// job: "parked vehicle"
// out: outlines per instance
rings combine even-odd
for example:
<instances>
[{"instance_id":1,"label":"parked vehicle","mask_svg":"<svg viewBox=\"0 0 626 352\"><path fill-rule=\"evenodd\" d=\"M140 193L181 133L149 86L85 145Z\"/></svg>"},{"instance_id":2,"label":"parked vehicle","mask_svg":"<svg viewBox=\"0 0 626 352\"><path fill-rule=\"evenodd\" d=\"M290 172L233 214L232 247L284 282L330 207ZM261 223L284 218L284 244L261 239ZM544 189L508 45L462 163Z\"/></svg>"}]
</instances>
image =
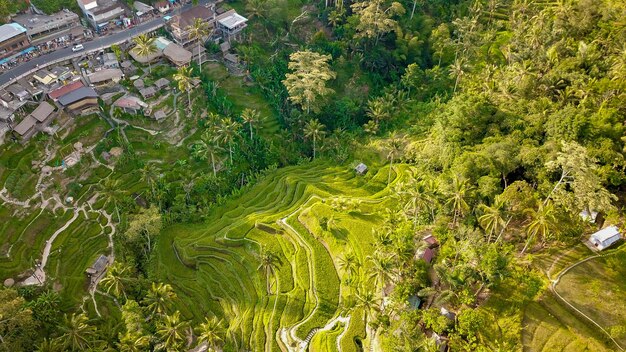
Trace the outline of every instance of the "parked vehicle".
<instances>
[{"instance_id":1,"label":"parked vehicle","mask_svg":"<svg viewBox=\"0 0 626 352\"><path fill-rule=\"evenodd\" d=\"M84 46L81 44L77 44L72 47L72 51L74 52L78 52L79 51L84 50Z\"/></svg>"}]
</instances>

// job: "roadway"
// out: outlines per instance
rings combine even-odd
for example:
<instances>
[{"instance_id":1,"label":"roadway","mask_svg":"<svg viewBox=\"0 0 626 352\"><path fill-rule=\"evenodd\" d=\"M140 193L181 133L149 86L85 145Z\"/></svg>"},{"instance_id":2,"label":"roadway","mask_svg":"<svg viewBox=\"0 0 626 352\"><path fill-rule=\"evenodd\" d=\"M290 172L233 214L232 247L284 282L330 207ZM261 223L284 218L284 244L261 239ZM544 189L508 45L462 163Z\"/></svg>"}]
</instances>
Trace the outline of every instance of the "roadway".
<instances>
[{"instance_id":1,"label":"roadway","mask_svg":"<svg viewBox=\"0 0 626 352\"><path fill-rule=\"evenodd\" d=\"M77 52L72 52L71 46L64 48L39 56L10 69L6 72L0 75L0 87L4 87L18 79L40 68L45 67L54 63L63 61L89 53L107 48L114 44L118 44L128 40L140 34L154 31L165 24L165 20L161 17L158 17L133 27L110 35L98 38L88 42L83 42L84 50ZM178 13L191 7L191 4L186 4L177 9L174 13ZM208 0L199 1L200 4L206 4Z\"/></svg>"}]
</instances>

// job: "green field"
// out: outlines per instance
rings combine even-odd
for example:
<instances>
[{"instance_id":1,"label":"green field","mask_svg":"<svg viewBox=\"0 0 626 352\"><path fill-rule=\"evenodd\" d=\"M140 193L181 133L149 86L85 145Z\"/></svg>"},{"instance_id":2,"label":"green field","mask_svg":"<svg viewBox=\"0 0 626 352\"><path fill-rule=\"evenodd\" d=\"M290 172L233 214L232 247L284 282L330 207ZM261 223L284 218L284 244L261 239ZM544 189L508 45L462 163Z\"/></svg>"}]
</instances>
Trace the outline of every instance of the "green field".
<instances>
[{"instance_id":1,"label":"green field","mask_svg":"<svg viewBox=\"0 0 626 352\"><path fill-rule=\"evenodd\" d=\"M236 335L254 350L269 348L276 350L282 345L293 346L308 337L313 329L322 327L339 314L339 304L346 297L348 288L340 282L336 259L342 253L352 251L366 264L365 256L373 250L372 229L381 219L372 208L385 204L388 191L385 184L388 168L383 168L364 177L357 177L349 167L335 167L321 161L297 167L288 167L272 174L240 196L215 209L210 219L205 224L172 226L163 231L159 239L157 254L154 263L154 279L172 283L181 298L177 307L189 318L200 319L212 313L224 318L230 323L230 332ZM354 338L366 336L360 313L352 316L357 320L348 326L336 327L315 337L312 343L336 346L338 335L344 351L355 350ZM255 255L264 246L280 257L280 265L275 276L271 278L271 294L267 295L265 277L258 269L258 260ZM329 204L338 197L358 201L358 206L348 212L333 210ZM335 220L329 231L322 231L318 219L336 211Z\"/></svg>"}]
</instances>

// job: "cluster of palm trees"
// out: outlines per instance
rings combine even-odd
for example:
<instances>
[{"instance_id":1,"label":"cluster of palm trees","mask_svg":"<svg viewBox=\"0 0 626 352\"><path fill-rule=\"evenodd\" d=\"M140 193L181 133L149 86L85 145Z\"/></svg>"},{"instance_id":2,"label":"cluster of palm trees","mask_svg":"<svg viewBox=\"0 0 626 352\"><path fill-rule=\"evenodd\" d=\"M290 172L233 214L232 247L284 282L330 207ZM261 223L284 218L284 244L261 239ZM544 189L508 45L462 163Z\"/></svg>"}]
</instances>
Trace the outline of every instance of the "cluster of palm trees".
<instances>
[{"instance_id":1,"label":"cluster of palm trees","mask_svg":"<svg viewBox=\"0 0 626 352\"><path fill-rule=\"evenodd\" d=\"M241 123L229 117L222 117L213 113L209 113L206 123L206 129L199 140L191 146L192 155L196 158L209 161L214 175L217 175L217 168L218 158L222 151L227 150L229 159L231 166L233 163L234 147L237 140L241 137L240 133L243 127ZM252 109L244 109L240 117L243 122L248 126L250 137L253 138L254 131L258 129L262 120L260 114L256 111Z\"/></svg>"},{"instance_id":2,"label":"cluster of palm trees","mask_svg":"<svg viewBox=\"0 0 626 352\"><path fill-rule=\"evenodd\" d=\"M190 323L182 318L179 311L170 312L174 301L177 297L170 284L153 283L140 304L133 300L127 299L124 290L124 284L128 279L125 275L126 271L123 265L115 264L102 282L108 293L112 294L119 298L123 295L126 302L121 308L122 312L123 329L119 334L115 350L126 352L137 352L151 350L151 345L155 350L164 351L177 351L190 349L193 340L197 346L205 346L209 350L215 350L221 347L225 341L226 331L223 321L214 316L197 325L194 329ZM113 350L100 335L96 327L90 323L89 319L85 313L76 313L66 316L59 329L60 334L57 338L44 340L37 349L41 352L49 351Z\"/></svg>"},{"instance_id":3,"label":"cluster of palm trees","mask_svg":"<svg viewBox=\"0 0 626 352\"><path fill-rule=\"evenodd\" d=\"M526 243L520 254L523 254L534 241L539 238L545 241L558 233L557 219L554 206L550 200L542 203L534 202L535 207L520 209L514 209L504 195L496 195L491 205L483 203L475 204L475 189L469 184L468 180L455 174L450 179L443 182L436 178L425 175L418 177L413 173L396 187L396 193L401 201L405 215L412 220L414 230L421 219L428 223L434 222L437 213L448 212L452 217L450 225L454 229L459 227L459 222L474 210L478 223L484 231L487 243L500 242L513 220L522 226L526 235Z\"/></svg>"}]
</instances>

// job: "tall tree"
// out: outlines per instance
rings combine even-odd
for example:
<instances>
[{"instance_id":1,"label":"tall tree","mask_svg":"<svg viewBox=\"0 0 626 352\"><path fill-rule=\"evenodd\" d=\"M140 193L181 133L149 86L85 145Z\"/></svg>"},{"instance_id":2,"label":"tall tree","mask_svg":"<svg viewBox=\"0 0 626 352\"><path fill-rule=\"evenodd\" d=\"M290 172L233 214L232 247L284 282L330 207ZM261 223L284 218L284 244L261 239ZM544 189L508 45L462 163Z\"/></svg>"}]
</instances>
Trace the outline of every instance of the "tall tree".
<instances>
[{"instance_id":1,"label":"tall tree","mask_svg":"<svg viewBox=\"0 0 626 352\"><path fill-rule=\"evenodd\" d=\"M178 89L182 92L186 92L188 97L188 109L192 110L191 109L191 89L193 88L192 81L192 75L191 77L192 72L191 68L187 66L183 66L178 69L177 73L173 75L173 79L177 82Z\"/></svg>"},{"instance_id":2,"label":"tall tree","mask_svg":"<svg viewBox=\"0 0 626 352\"><path fill-rule=\"evenodd\" d=\"M171 315L165 315L156 323L156 335L158 336L159 342L156 346L157 350L163 350L169 352L176 352L182 350L185 337L185 331L188 325L180 319L180 312L176 311Z\"/></svg>"},{"instance_id":3,"label":"tall tree","mask_svg":"<svg viewBox=\"0 0 626 352\"><path fill-rule=\"evenodd\" d=\"M484 229L488 236L487 243L491 242L493 235L502 233L505 229L508 223L505 219L505 203L498 197L496 197L493 204L490 207L482 203L479 207L483 214L478 217L479 225Z\"/></svg>"},{"instance_id":4,"label":"tall tree","mask_svg":"<svg viewBox=\"0 0 626 352\"><path fill-rule=\"evenodd\" d=\"M149 66L149 71L151 74L151 56L157 52L158 50L155 43L155 38L149 36L145 34L142 34L132 39L136 45L132 50L139 56L145 57L147 59Z\"/></svg>"},{"instance_id":5,"label":"tall tree","mask_svg":"<svg viewBox=\"0 0 626 352\"><path fill-rule=\"evenodd\" d=\"M336 74L331 70L329 65L330 55L324 55L306 50L308 51L299 51L290 55L290 61L287 67L293 72L287 73L283 82L289 94L289 99L295 104L299 105L309 114L311 110L315 111L319 110L316 104L320 97L321 98L332 93L332 89L327 87L327 82L335 78Z\"/></svg>"},{"instance_id":6,"label":"tall tree","mask_svg":"<svg viewBox=\"0 0 626 352\"><path fill-rule=\"evenodd\" d=\"M101 185L101 191L103 196L105 200L105 204L112 204L116 212L119 221L121 221L121 216L119 210L119 205L122 201L125 191L121 190L119 186L119 180L115 180L111 178L105 178Z\"/></svg>"},{"instance_id":7,"label":"tall tree","mask_svg":"<svg viewBox=\"0 0 626 352\"><path fill-rule=\"evenodd\" d=\"M313 160L316 156L316 144L317 140L321 138L325 133L324 128L326 127L318 121L320 120L315 119L313 120L309 120L306 124L304 128L304 136L307 138L312 140L313 144Z\"/></svg>"},{"instance_id":8,"label":"tall tree","mask_svg":"<svg viewBox=\"0 0 626 352\"><path fill-rule=\"evenodd\" d=\"M186 30L187 30L189 34L189 38L197 42L198 56L198 64L201 73L202 70L201 47L206 39L209 35L209 27L207 22L200 18L196 18L192 24L188 26Z\"/></svg>"},{"instance_id":9,"label":"tall tree","mask_svg":"<svg viewBox=\"0 0 626 352\"><path fill-rule=\"evenodd\" d=\"M217 173L216 164L216 156L222 149L216 143L215 138L208 129L202 135L201 139L192 146L192 155L197 158L201 160L210 160L214 177Z\"/></svg>"},{"instance_id":10,"label":"tall tree","mask_svg":"<svg viewBox=\"0 0 626 352\"><path fill-rule=\"evenodd\" d=\"M64 323L59 328L62 334L60 338L65 348L74 351L81 351L90 347L95 337L96 330L94 326L89 325L87 316L83 313L78 314L74 313L71 316L65 315Z\"/></svg>"},{"instance_id":11,"label":"tall tree","mask_svg":"<svg viewBox=\"0 0 626 352\"><path fill-rule=\"evenodd\" d=\"M27 307L24 298L19 295L16 290L9 288L0 288L0 350L5 351L23 351L30 350L32 346L32 342L36 337L37 324L33 319L33 315L31 309Z\"/></svg>"},{"instance_id":12,"label":"tall tree","mask_svg":"<svg viewBox=\"0 0 626 352\"><path fill-rule=\"evenodd\" d=\"M166 313L167 309L171 303L174 298L175 300L176 295L172 288L170 284L157 283L153 282L151 287L143 301L146 306L147 311L150 313L150 316L158 315L162 315Z\"/></svg>"},{"instance_id":13,"label":"tall tree","mask_svg":"<svg viewBox=\"0 0 626 352\"><path fill-rule=\"evenodd\" d=\"M275 272L278 267L280 262L279 258L265 247L262 247L259 255L259 259L260 263L257 270L261 271L265 274L267 294L270 295L271 293L271 279L275 274Z\"/></svg>"},{"instance_id":14,"label":"tall tree","mask_svg":"<svg viewBox=\"0 0 626 352\"><path fill-rule=\"evenodd\" d=\"M381 36L394 30L398 24L392 17L404 14L405 10L403 6L398 2L393 2L388 6L384 0L367 0L365 1L353 3L351 7L353 11L358 17L359 21L356 27L356 33L355 37L362 38L375 39L376 45Z\"/></svg>"},{"instance_id":15,"label":"tall tree","mask_svg":"<svg viewBox=\"0 0 626 352\"><path fill-rule=\"evenodd\" d=\"M453 225L456 226L458 219L464 216L470 208L467 202L471 188L468 184L467 180L462 178L455 174L452 179L452 182L449 189L446 192L448 196L448 201L446 204L450 206L452 210L453 214Z\"/></svg>"},{"instance_id":16,"label":"tall tree","mask_svg":"<svg viewBox=\"0 0 626 352\"><path fill-rule=\"evenodd\" d=\"M119 297L122 295L126 298L125 287L124 285L129 279L128 275L131 268L119 262L116 262L109 267L105 276L99 283L105 287L107 293L112 293L114 296Z\"/></svg>"},{"instance_id":17,"label":"tall tree","mask_svg":"<svg viewBox=\"0 0 626 352\"><path fill-rule=\"evenodd\" d=\"M374 281L375 285L381 288L381 296L384 297L384 289L386 284L392 279L393 275L393 262L391 257L378 251L372 256L368 256L368 260L369 260L372 266L370 273L368 278Z\"/></svg>"},{"instance_id":18,"label":"tall tree","mask_svg":"<svg viewBox=\"0 0 626 352\"><path fill-rule=\"evenodd\" d=\"M250 139L254 138L253 137L253 126L256 125L261 122L260 113L253 109L247 108L241 113L241 117L244 122L245 123L249 125Z\"/></svg>"},{"instance_id":19,"label":"tall tree","mask_svg":"<svg viewBox=\"0 0 626 352\"><path fill-rule=\"evenodd\" d=\"M228 146L230 162L233 163L233 143L238 135L241 125L237 122L229 118L222 118L217 126L216 130L215 139L220 142L225 144Z\"/></svg>"},{"instance_id":20,"label":"tall tree","mask_svg":"<svg viewBox=\"0 0 626 352\"><path fill-rule=\"evenodd\" d=\"M524 254L532 242L538 237L545 241L547 239L552 235L558 233L558 227L556 219L554 206L549 202L546 204L539 204L538 209L528 209L527 212L530 218L530 221L526 227L527 237L526 243L520 254Z\"/></svg>"},{"instance_id":21,"label":"tall tree","mask_svg":"<svg viewBox=\"0 0 626 352\"><path fill-rule=\"evenodd\" d=\"M205 322L201 323L196 329L196 333L198 334L198 344L200 345L206 343L210 350L216 350L223 344L225 337L225 330L223 326L223 321L218 319L218 318L214 316L210 319L205 317Z\"/></svg>"},{"instance_id":22,"label":"tall tree","mask_svg":"<svg viewBox=\"0 0 626 352\"><path fill-rule=\"evenodd\" d=\"M389 185L391 180L391 174L393 171L393 164L395 160L400 154L403 148L402 140L394 134L387 142L386 145L387 158L390 163L388 174L388 178L387 185Z\"/></svg>"}]
</instances>

